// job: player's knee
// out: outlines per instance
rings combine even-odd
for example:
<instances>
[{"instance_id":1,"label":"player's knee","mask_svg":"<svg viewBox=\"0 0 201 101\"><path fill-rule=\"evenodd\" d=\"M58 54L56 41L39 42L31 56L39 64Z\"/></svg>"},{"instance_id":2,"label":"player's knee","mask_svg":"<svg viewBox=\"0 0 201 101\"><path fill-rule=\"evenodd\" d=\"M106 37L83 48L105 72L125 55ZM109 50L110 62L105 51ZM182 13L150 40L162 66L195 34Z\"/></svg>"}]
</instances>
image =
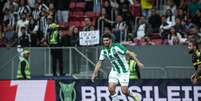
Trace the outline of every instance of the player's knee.
<instances>
[{"instance_id":1,"label":"player's knee","mask_svg":"<svg viewBox=\"0 0 201 101\"><path fill-rule=\"evenodd\" d=\"M108 89L110 93L110 95L114 95L115 93L115 88L111 87L108 88Z\"/></svg>"}]
</instances>

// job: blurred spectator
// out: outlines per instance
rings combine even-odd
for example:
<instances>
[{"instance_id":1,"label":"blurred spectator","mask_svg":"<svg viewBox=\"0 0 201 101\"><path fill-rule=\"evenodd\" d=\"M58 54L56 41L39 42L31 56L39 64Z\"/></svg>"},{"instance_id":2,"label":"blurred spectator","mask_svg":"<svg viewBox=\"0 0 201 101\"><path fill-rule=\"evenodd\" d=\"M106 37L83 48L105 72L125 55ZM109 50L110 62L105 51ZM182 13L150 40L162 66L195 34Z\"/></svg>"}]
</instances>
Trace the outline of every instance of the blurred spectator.
<instances>
[{"instance_id":1,"label":"blurred spectator","mask_svg":"<svg viewBox=\"0 0 201 101\"><path fill-rule=\"evenodd\" d=\"M100 12L101 8L101 2L103 1L99 0L93 0L93 12Z\"/></svg>"},{"instance_id":2,"label":"blurred spectator","mask_svg":"<svg viewBox=\"0 0 201 101\"><path fill-rule=\"evenodd\" d=\"M17 41L18 39L17 34L14 29L14 27L8 25L5 29L4 36L4 40L6 47L15 47L17 45Z\"/></svg>"},{"instance_id":3,"label":"blurred spectator","mask_svg":"<svg viewBox=\"0 0 201 101\"><path fill-rule=\"evenodd\" d=\"M186 40L187 39L183 39L180 33L176 31L174 27L171 27L170 32L168 35L168 43L171 45L177 45L185 42Z\"/></svg>"},{"instance_id":4,"label":"blurred spectator","mask_svg":"<svg viewBox=\"0 0 201 101\"><path fill-rule=\"evenodd\" d=\"M192 18L192 23L196 25L196 26L200 26L201 28L201 7L200 10L197 10L196 13ZM200 4L200 6L201 6L201 5Z\"/></svg>"},{"instance_id":5,"label":"blurred spectator","mask_svg":"<svg viewBox=\"0 0 201 101\"><path fill-rule=\"evenodd\" d=\"M42 41L47 38L48 34L47 36L48 27L49 23L50 23L53 21L53 17L52 16L48 16L48 12L44 11L42 11L40 16L39 23L39 28L40 40L42 40Z\"/></svg>"},{"instance_id":6,"label":"blurred spectator","mask_svg":"<svg viewBox=\"0 0 201 101\"><path fill-rule=\"evenodd\" d=\"M31 9L27 2L27 0L20 0L20 2L18 10L17 11L18 17L19 19L21 15L24 14L30 14L31 13Z\"/></svg>"},{"instance_id":7,"label":"blurred spectator","mask_svg":"<svg viewBox=\"0 0 201 101\"><path fill-rule=\"evenodd\" d=\"M146 36L143 38L144 40L142 44L143 45L155 45L155 43L151 41L151 39L147 36Z\"/></svg>"},{"instance_id":8,"label":"blurred spectator","mask_svg":"<svg viewBox=\"0 0 201 101\"><path fill-rule=\"evenodd\" d=\"M118 9L118 14L122 14L123 10L128 10L129 8L129 1L127 0L117 0L118 6L119 4Z\"/></svg>"},{"instance_id":9,"label":"blurred spectator","mask_svg":"<svg viewBox=\"0 0 201 101\"><path fill-rule=\"evenodd\" d=\"M105 33L105 29L110 29L113 27L113 32L115 37L115 41L119 42L122 41L127 41L132 43L133 39L126 33L136 32L134 36L138 36L139 39L143 39L144 40L143 36L145 36L151 31L155 33L159 32L159 26L162 39L169 39L170 27L174 26L175 30L184 38L191 38L198 37L199 35L199 29L201 25L201 0L166 0L166 2L163 0L159 0L158 2L154 0L102 0L102 7L100 15L97 19L96 24L96 28L100 29L100 33ZM12 28L6 28L6 34L3 38L6 44L10 44L13 41L16 41L11 38L15 36L12 32L13 28L17 32L18 38L22 36L21 27L25 27L26 28L25 32L30 34L31 42L31 46L39 46L40 42L45 44L48 34L48 28L49 24L53 22L58 21L58 23L64 23L68 22L68 18L69 6L70 2L75 2L72 0L26 0L0 0L0 4L2 9L0 13L2 15L0 19L5 26L9 26ZM137 34L136 27L134 31L134 18L131 14L129 8L133 2L141 1L142 16L143 15L150 18L144 20L145 23L149 22L152 30L148 30L148 32L146 27L143 27L143 24L140 23L137 27L138 35ZM94 21L89 18L85 18L84 21L82 31L88 31L95 30L94 25ZM165 16L162 16L163 21L159 20L160 15L156 13L155 9L152 9L156 2L156 6L165 7L166 12ZM86 2L85 9L87 11L92 11L93 7L93 1L96 5L96 1L90 0L76 0L76 2ZM72 33L70 34L68 33L63 36L69 35L71 36L70 41L71 46L78 45L79 35ZM79 33L79 29L73 28L75 31L75 33ZM140 34L140 32L144 28L145 32ZM195 31L194 26L199 26L196 28L197 32ZM163 10L159 9L158 11L162 13ZM186 33L190 33L187 37ZM7 34L11 32L13 34ZM192 34L194 33L198 33L198 34ZM12 46L11 44L7 46ZM116 20L116 23L113 25ZM20 17L19 19L16 17ZM139 36L141 34L141 38Z\"/></svg>"},{"instance_id":10,"label":"blurred spectator","mask_svg":"<svg viewBox=\"0 0 201 101\"><path fill-rule=\"evenodd\" d=\"M177 13L176 17L182 20L187 20L187 16L185 11L184 13L184 10L180 9L177 9Z\"/></svg>"},{"instance_id":11,"label":"blurred spectator","mask_svg":"<svg viewBox=\"0 0 201 101\"><path fill-rule=\"evenodd\" d=\"M117 1L118 0L109 0L112 8L111 10L111 14L113 14L114 20L115 18L115 16L118 15L118 9L119 5ZM112 16L113 15L111 15L111 16ZM112 19L113 19L113 18L112 17Z\"/></svg>"},{"instance_id":12,"label":"blurred spectator","mask_svg":"<svg viewBox=\"0 0 201 101\"><path fill-rule=\"evenodd\" d=\"M186 23L182 22L180 18L176 18L176 23L174 27L177 33L178 31L184 39L185 36L186 38L186 28L184 24Z\"/></svg>"},{"instance_id":13,"label":"blurred spectator","mask_svg":"<svg viewBox=\"0 0 201 101\"><path fill-rule=\"evenodd\" d=\"M83 29L83 31L90 31L95 30L94 26L92 24L92 19L91 19L88 17L87 16L84 20L84 24L85 22Z\"/></svg>"},{"instance_id":14,"label":"blurred spectator","mask_svg":"<svg viewBox=\"0 0 201 101\"><path fill-rule=\"evenodd\" d=\"M72 33L71 32L70 33L71 27L69 31L67 30L63 30L61 34L61 45L65 47L67 47L72 46L71 41L72 37Z\"/></svg>"},{"instance_id":15,"label":"blurred spectator","mask_svg":"<svg viewBox=\"0 0 201 101\"><path fill-rule=\"evenodd\" d=\"M112 16L113 15L112 12L113 14L112 10L112 6L110 4L109 0L105 0L103 3L102 8L105 8L106 14L109 18L108 19L112 20L113 19ZM102 11L104 9L101 9L101 13Z\"/></svg>"},{"instance_id":16,"label":"blurred spectator","mask_svg":"<svg viewBox=\"0 0 201 101\"><path fill-rule=\"evenodd\" d=\"M56 21L55 17L56 11L53 3L49 3L49 7L48 16L52 16L54 21L55 19ZM66 16L66 15L65 14L65 16Z\"/></svg>"},{"instance_id":17,"label":"blurred spectator","mask_svg":"<svg viewBox=\"0 0 201 101\"><path fill-rule=\"evenodd\" d=\"M4 37L4 33L5 29L4 28L4 24L2 22L0 25L0 38L3 38Z\"/></svg>"},{"instance_id":18,"label":"blurred spectator","mask_svg":"<svg viewBox=\"0 0 201 101\"><path fill-rule=\"evenodd\" d=\"M151 15L148 19L149 24L151 25L152 31L154 33L159 33L159 28L161 24L161 20L159 20L160 18L160 16L155 9L152 9L151 11Z\"/></svg>"},{"instance_id":19,"label":"blurred spectator","mask_svg":"<svg viewBox=\"0 0 201 101\"><path fill-rule=\"evenodd\" d=\"M17 9L19 5L18 3L20 3L13 0L7 0L7 1L4 5L2 11L5 12L7 8L8 10L9 8L9 10L13 8L13 7Z\"/></svg>"},{"instance_id":20,"label":"blurred spectator","mask_svg":"<svg viewBox=\"0 0 201 101\"><path fill-rule=\"evenodd\" d=\"M140 17L139 23L137 28L135 36L137 40L141 40L144 36L149 34L151 31L150 25L146 22L145 17L141 16L143 17Z\"/></svg>"},{"instance_id":21,"label":"blurred spectator","mask_svg":"<svg viewBox=\"0 0 201 101\"><path fill-rule=\"evenodd\" d=\"M192 22L192 19L190 18L188 18L184 25L185 25L187 32L189 32L191 28L195 26Z\"/></svg>"},{"instance_id":22,"label":"blurred spectator","mask_svg":"<svg viewBox=\"0 0 201 101\"><path fill-rule=\"evenodd\" d=\"M32 47L36 47L39 46L39 40L40 42L39 35L39 30L38 32L39 28L39 25L38 27L37 20L36 22L32 16L31 15L28 27L28 33L30 34L31 40L31 45Z\"/></svg>"},{"instance_id":23,"label":"blurred spectator","mask_svg":"<svg viewBox=\"0 0 201 101\"><path fill-rule=\"evenodd\" d=\"M40 11L44 11L48 12L49 8L48 7L44 2L44 0L36 0L36 3L38 3L39 7L38 7Z\"/></svg>"},{"instance_id":24,"label":"blurred spectator","mask_svg":"<svg viewBox=\"0 0 201 101\"><path fill-rule=\"evenodd\" d=\"M134 42L137 40L134 40L133 35L132 33L128 33L127 40L126 40L122 42L121 43L121 44L126 45L133 46L138 45L138 43ZM139 45L140 45L141 44L139 44Z\"/></svg>"},{"instance_id":25,"label":"blurred spectator","mask_svg":"<svg viewBox=\"0 0 201 101\"><path fill-rule=\"evenodd\" d=\"M111 27L111 25L113 22L113 20L112 22L109 16L109 14L108 16L105 8L102 8L101 10L101 14L100 15L97 19L97 23L96 21L97 27L100 31L100 33L102 33L104 29L104 27Z\"/></svg>"},{"instance_id":26,"label":"blurred spectator","mask_svg":"<svg viewBox=\"0 0 201 101\"><path fill-rule=\"evenodd\" d=\"M6 46L3 40L4 34L4 28L3 24L0 24L0 47L5 47Z\"/></svg>"},{"instance_id":27,"label":"blurred spectator","mask_svg":"<svg viewBox=\"0 0 201 101\"><path fill-rule=\"evenodd\" d=\"M15 27L16 23L14 14L11 10L7 9L5 9L4 15L5 13L3 20L3 22L7 25L12 26L10 27Z\"/></svg>"},{"instance_id":28,"label":"blurred spectator","mask_svg":"<svg viewBox=\"0 0 201 101\"><path fill-rule=\"evenodd\" d=\"M180 2L179 6L177 8L181 9L185 12L187 13L188 9L188 6L189 0L179 0Z\"/></svg>"},{"instance_id":29,"label":"blurred spectator","mask_svg":"<svg viewBox=\"0 0 201 101\"><path fill-rule=\"evenodd\" d=\"M132 15L129 9L129 3L124 0L124 2L121 0L120 0L121 2L120 3L120 7L119 14L121 14L125 20L127 25L128 25L128 33L131 33L132 32L132 28L134 28L134 24L135 20L134 16Z\"/></svg>"},{"instance_id":30,"label":"blurred spectator","mask_svg":"<svg viewBox=\"0 0 201 101\"><path fill-rule=\"evenodd\" d=\"M37 0L27 0L28 5L32 8L34 8L36 1Z\"/></svg>"},{"instance_id":31,"label":"blurred spectator","mask_svg":"<svg viewBox=\"0 0 201 101\"><path fill-rule=\"evenodd\" d=\"M166 20L166 16L162 16L161 19L161 23L162 21L160 28L160 32L162 39L163 40L167 39L168 34L170 31L171 26L172 27L170 22L167 22Z\"/></svg>"},{"instance_id":32,"label":"blurred spectator","mask_svg":"<svg viewBox=\"0 0 201 101\"><path fill-rule=\"evenodd\" d=\"M142 16L146 17L150 16L150 11L151 13L150 9L151 10L153 6L153 0L140 0L141 2Z\"/></svg>"},{"instance_id":33,"label":"blurred spectator","mask_svg":"<svg viewBox=\"0 0 201 101\"><path fill-rule=\"evenodd\" d=\"M4 5L7 0L0 0L0 16L1 14L0 19L0 23L2 23L3 19L3 9Z\"/></svg>"},{"instance_id":34,"label":"blurred spectator","mask_svg":"<svg viewBox=\"0 0 201 101\"><path fill-rule=\"evenodd\" d=\"M69 14L69 8L70 2L73 0L54 0L55 9L57 12L56 11L57 15L56 13L57 17L58 18L56 18L58 23L67 23L68 22Z\"/></svg>"},{"instance_id":35,"label":"blurred spectator","mask_svg":"<svg viewBox=\"0 0 201 101\"><path fill-rule=\"evenodd\" d=\"M22 27L25 27L25 32L28 26L29 22L26 17L26 14L24 13L22 13L21 20L20 18L17 22L16 29L17 34L18 32L18 37L21 37L22 36L22 32L21 31Z\"/></svg>"},{"instance_id":36,"label":"blurred spectator","mask_svg":"<svg viewBox=\"0 0 201 101\"><path fill-rule=\"evenodd\" d=\"M194 40L199 44L201 44L201 32L199 31L199 27L197 26L195 26L191 28L190 31L190 35L192 36L192 40Z\"/></svg>"},{"instance_id":37,"label":"blurred spectator","mask_svg":"<svg viewBox=\"0 0 201 101\"><path fill-rule=\"evenodd\" d=\"M189 2L188 9L189 15L192 17L195 15L197 10L201 9L201 3L198 2L198 0L191 0L193 1Z\"/></svg>"},{"instance_id":38,"label":"blurred spectator","mask_svg":"<svg viewBox=\"0 0 201 101\"><path fill-rule=\"evenodd\" d=\"M19 45L21 45L21 47L30 47L30 38L28 34L26 32L26 28L25 27L21 27L21 30L22 36L19 37Z\"/></svg>"},{"instance_id":39,"label":"blurred spectator","mask_svg":"<svg viewBox=\"0 0 201 101\"><path fill-rule=\"evenodd\" d=\"M74 27L72 32L72 36L71 41L72 46L79 46L79 29L76 27Z\"/></svg>"},{"instance_id":40,"label":"blurred spectator","mask_svg":"<svg viewBox=\"0 0 201 101\"><path fill-rule=\"evenodd\" d=\"M165 7L165 11L171 12L172 17L173 16L176 16L177 13L176 8L175 0L167 0L167 5ZM171 11L168 11L169 10Z\"/></svg>"},{"instance_id":41,"label":"blurred spectator","mask_svg":"<svg viewBox=\"0 0 201 101\"><path fill-rule=\"evenodd\" d=\"M169 23L171 27L175 25L175 17L170 9L169 8L166 12L166 19L167 23Z\"/></svg>"},{"instance_id":42,"label":"blurred spectator","mask_svg":"<svg viewBox=\"0 0 201 101\"><path fill-rule=\"evenodd\" d=\"M120 42L125 39L124 37L126 33L125 34L127 26L125 21L123 17L121 15L117 15L115 21L116 19L115 25L113 31L116 39L115 42Z\"/></svg>"},{"instance_id":43,"label":"blurred spectator","mask_svg":"<svg viewBox=\"0 0 201 101\"><path fill-rule=\"evenodd\" d=\"M41 12L39 9L39 5L40 4L36 3L35 4L32 11L32 15L35 21L36 19L36 21L39 20Z\"/></svg>"}]
</instances>

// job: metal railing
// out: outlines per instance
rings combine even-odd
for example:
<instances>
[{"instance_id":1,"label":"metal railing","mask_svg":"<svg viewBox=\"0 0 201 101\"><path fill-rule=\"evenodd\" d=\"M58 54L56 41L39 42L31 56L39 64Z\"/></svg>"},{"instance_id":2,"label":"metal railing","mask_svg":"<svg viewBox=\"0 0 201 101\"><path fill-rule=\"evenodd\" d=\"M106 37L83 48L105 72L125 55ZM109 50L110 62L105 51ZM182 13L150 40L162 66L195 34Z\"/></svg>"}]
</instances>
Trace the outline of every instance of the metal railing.
<instances>
[{"instance_id":1,"label":"metal railing","mask_svg":"<svg viewBox=\"0 0 201 101\"><path fill-rule=\"evenodd\" d=\"M99 54L99 47L54 47L54 50L55 48L59 48L63 49L63 57L64 65L63 63L65 74L66 72L67 76L72 76L79 79L89 79L90 76L93 71L95 66L96 60L98 60ZM189 78L193 72L193 68L189 66L161 66L153 67L155 66L150 67L145 64L145 68L141 69L141 72L142 78L164 78L162 79L171 78ZM51 55L50 49L53 49L50 47L44 48L40 48L32 47L31 50L30 64L32 76L52 76ZM10 54L8 61L0 64L0 79L15 79L18 65L19 61L17 52L16 53ZM104 63L102 68L100 72L100 78L107 78L109 72L111 67L110 63L108 62L109 63ZM13 52L15 50L17 51L16 48L13 48Z\"/></svg>"}]
</instances>

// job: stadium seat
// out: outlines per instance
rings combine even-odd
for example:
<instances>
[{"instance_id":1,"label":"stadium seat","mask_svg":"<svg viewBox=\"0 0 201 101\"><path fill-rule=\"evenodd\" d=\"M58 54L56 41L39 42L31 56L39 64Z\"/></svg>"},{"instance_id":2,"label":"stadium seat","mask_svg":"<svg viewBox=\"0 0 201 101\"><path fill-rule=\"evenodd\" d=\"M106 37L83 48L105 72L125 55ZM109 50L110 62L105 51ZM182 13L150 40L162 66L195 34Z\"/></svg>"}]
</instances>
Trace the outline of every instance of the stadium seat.
<instances>
[{"instance_id":1,"label":"stadium seat","mask_svg":"<svg viewBox=\"0 0 201 101\"><path fill-rule=\"evenodd\" d=\"M160 39L161 37L159 33L150 33L147 35L151 38L149 39Z\"/></svg>"},{"instance_id":2,"label":"stadium seat","mask_svg":"<svg viewBox=\"0 0 201 101\"><path fill-rule=\"evenodd\" d=\"M162 39L151 39L151 41L155 43L157 45L162 45Z\"/></svg>"},{"instance_id":3,"label":"stadium seat","mask_svg":"<svg viewBox=\"0 0 201 101\"><path fill-rule=\"evenodd\" d=\"M69 15L69 20L72 21L83 21L84 19L84 12L80 12L79 10L79 12L73 11L71 11Z\"/></svg>"},{"instance_id":4,"label":"stadium seat","mask_svg":"<svg viewBox=\"0 0 201 101\"><path fill-rule=\"evenodd\" d=\"M87 12L86 11L85 16L90 17L96 17L96 13L92 12Z\"/></svg>"},{"instance_id":5,"label":"stadium seat","mask_svg":"<svg viewBox=\"0 0 201 101\"><path fill-rule=\"evenodd\" d=\"M80 27L80 22L78 21L70 21L68 24L68 26L71 26Z\"/></svg>"},{"instance_id":6,"label":"stadium seat","mask_svg":"<svg viewBox=\"0 0 201 101\"><path fill-rule=\"evenodd\" d=\"M80 12L72 12L72 16L75 17L83 17L84 16L84 12L78 11Z\"/></svg>"},{"instance_id":7,"label":"stadium seat","mask_svg":"<svg viewBox=\"0 0 201 101\"><path fill-rule=\"evenodd\" d=\"M75 8L84 9L85 7L85 3L83 2L77 2Z\"/></svg>"}]
</instances>

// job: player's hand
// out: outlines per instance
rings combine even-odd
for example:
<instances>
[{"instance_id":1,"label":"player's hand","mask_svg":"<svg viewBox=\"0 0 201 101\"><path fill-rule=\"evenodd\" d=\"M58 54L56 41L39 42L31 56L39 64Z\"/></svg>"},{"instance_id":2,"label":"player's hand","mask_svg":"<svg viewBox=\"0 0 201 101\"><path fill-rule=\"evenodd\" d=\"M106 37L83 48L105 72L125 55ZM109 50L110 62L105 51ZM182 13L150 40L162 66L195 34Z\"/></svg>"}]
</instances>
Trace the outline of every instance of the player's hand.
<instances>
[{"instance_id":1,"label":"player's hand","mask_svg":"<svg viewBox=\"0 0 201 101\"><path fill-rule=\"evenodd\" d=\"M140 62L138 62L137 65L141 68L145 67L143 66L145 65Z\"/></svg>"},{"instance_id":2,"label":"player's hand","mask_svg":"<svg viewBox=\"0 0 201 101\"><path fill-rule=\"evenodd\" d=\"M96 74L93 73L91 79L91 80L93 83L96 77Z\"/></svg>"}]
</instances>

